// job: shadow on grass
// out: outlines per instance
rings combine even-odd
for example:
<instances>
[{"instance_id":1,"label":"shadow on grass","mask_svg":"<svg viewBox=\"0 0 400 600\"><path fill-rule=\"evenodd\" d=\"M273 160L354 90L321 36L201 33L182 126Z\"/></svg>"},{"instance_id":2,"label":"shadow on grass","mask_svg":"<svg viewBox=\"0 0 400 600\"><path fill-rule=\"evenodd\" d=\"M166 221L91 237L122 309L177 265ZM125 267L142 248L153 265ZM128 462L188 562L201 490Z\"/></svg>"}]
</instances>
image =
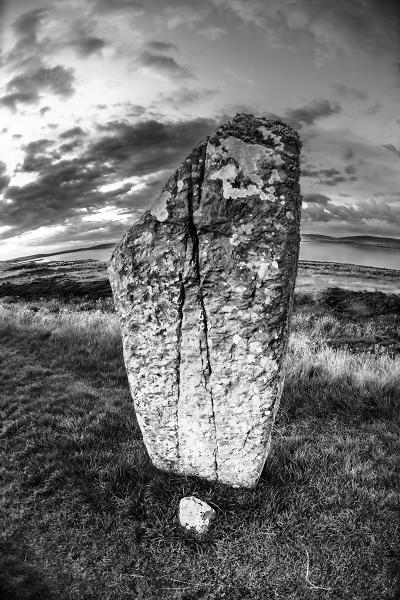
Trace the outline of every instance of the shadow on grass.
<instances>
[{"instance_id":1,"label":"shadow on grass","mask_svg":"<svg viewBox=\"0 0 400 600\"><path fill-rule=\"evenodd\" d=\"M0 543L0 596L1 600L55 600L56 596L51 592L49 586L45 581L44 577L37 568L33 566L34 558L31 554L29 547L25 544L21 535L18 539L18 545L15 537L12 544Z\"/></svg>"},{"instance_id":2,"label":"shadow on grass","mask_svg":"<svg viewBox=\"0 0 400 600\"><path fill-rule=\"evenodd\" d=\"M40 485L40 495L51 495L66 484L79 501L98 514L118 514L123 518L133 519L142 525L137 529L143 535L168 523L166 536L182 536L176 521L176 510L180 498L189 495L196 495L216 506L220 515L240 517L241 521L253 520L259 512L261 518L275 518L289 509L294 510L299 491L318 495L314 483L319 480L324 482L328 474L335 480L334 474L344 460L342 441L357 426L389 422L399 416L398 395L394 386L378 394L374 388L362 389L347 377L329 378L322 370L316 379L292 382L286 385L278 418L272 437L273 445L258 486L255 490L236 489L220 484L205 481L195 477L185 477L160 471L152 467L132 411L129 416L130 423L127 428L127 417L114 412L84 427L79 440L68 438L58 439L53 448L58 476L52 479L41 469L41 480L30 479L27 486ZM394 476L388 474L385 481L382 474L380 484L389 490L394 484ZM318 436L329 450L327 457L318 445ZM118 460L111 460L106 449L111 449ZM382 430L378 425L372 434L379 436ZM331 439L334 430L337 434Z\"/></svg>"}]
</instances>

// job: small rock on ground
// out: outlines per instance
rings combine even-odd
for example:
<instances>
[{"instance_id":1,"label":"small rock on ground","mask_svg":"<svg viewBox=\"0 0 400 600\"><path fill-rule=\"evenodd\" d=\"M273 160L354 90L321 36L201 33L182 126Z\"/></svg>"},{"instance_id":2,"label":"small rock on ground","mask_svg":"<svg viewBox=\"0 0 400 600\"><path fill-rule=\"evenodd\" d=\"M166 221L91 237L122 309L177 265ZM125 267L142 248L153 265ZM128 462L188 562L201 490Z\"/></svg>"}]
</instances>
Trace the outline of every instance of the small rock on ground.
<instances>
[{"instance_id":1,"label":"small rock on ground","mask_svg":"<svg viewBox=\"0 0 400 600\"><path fill-rule=\"evenodd\" d=\"M181 498L179 509L179 521L181 526L187 530L201 536L205 534L208 530L212 521L216 515L216 511L205 502L193 496Z\"/></svg>"}]
</instances>

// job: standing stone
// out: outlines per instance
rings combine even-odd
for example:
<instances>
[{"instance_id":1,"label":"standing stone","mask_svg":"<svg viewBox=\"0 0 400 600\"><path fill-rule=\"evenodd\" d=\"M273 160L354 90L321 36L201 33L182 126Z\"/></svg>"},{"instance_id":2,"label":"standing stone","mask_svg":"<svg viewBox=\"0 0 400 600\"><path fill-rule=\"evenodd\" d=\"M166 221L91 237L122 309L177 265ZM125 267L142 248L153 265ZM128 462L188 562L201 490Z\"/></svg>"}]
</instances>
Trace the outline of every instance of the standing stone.
<instances>
[{"instance_id":1,"label":"standing stone","mask_svg":"<svg viewBox=\"0 0 400 600\"><path fill-rule=\"evenodd\" d=\"M214 135L201 141L171 177L157 201L125 235L114 251L109 268L116 309L121 321L125 363L137 417L149 455L154 465L163 470L215 480L237 487L255 487L269 451L271 431L282 391L284 377L283 364L287 343L298 257L301 198L299 184L299 158L301 143L296 132L283 123L239 113L235 118L218 129Z\"/></svg>"}]
</instances>

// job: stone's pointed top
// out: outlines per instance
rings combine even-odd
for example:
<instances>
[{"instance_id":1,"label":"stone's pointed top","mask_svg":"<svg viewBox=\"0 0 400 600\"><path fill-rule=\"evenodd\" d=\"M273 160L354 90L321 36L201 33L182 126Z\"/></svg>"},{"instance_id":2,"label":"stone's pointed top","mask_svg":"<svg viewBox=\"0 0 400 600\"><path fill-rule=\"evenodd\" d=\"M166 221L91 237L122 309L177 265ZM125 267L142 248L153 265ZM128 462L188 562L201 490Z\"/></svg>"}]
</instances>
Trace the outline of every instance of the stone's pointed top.
<instances>
[{"instance_id":1,"label":"stone's pointed top","mask_svg":"<svg viewBox=\"0 0 400 600\"><path fill-rule=\"evenodd\" d=\"M285 147L289 144L294 152L299 153L302 145L298 133L290 126L280 120L271 120L264 117L258 117L254 115L245 113L237 113L232 120L228 121L219 127L211 140L221 136L226 137L230 136L239 138L246 142L268 145L277 145L273 143L278 141L278 136Z\"/></svg>"}]
</instances>

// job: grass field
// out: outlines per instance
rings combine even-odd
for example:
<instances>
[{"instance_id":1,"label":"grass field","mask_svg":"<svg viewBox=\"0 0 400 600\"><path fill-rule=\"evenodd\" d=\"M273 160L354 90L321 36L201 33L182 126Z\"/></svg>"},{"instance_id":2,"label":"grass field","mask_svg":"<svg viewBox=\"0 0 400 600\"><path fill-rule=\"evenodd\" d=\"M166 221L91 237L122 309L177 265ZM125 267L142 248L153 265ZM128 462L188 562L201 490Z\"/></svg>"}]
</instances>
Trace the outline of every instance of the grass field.
<instances>
[{"instance_id":1,"label":"grass field","mask_svg":"<svg viewBox=\"0 0 400 600\"><path fill-rule=\"evenodd\" d=\"M328 289L316 296L297 294L284 393L273 437L273 447L256 490L239 490L156 471L150 464L137 425L125 375L118 324L109 298L65 301L54 299L31 299L1 298L1 396L0 477L1 481L0 596L1 600L115 600L163 598L187 600L304 599L395 600L399 597L400 453L400 299L382 294L360 294ZM179 498L193 493L214 506L218 516L207 538L202 543L184 534L176 521Z\"/></svg>"}]
</instances>

